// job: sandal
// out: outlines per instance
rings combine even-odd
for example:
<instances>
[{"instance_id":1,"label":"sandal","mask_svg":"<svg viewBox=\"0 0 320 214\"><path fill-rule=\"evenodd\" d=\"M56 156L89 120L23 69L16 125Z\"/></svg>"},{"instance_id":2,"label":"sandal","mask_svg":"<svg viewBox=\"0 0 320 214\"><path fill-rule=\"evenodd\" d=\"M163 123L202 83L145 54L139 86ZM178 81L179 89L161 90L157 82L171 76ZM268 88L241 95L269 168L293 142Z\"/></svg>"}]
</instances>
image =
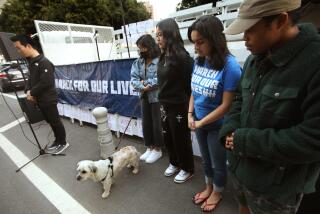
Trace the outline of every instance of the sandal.
<instances>
[{"instance_id":1,"label":"sandal","mask_svg":"<svg viewBox=\"0 0 320 214\"><path fill-rule=\"evenodd\" d=\"M192 200L194 204L199 205L200 204L209 198L210 195L206 197L199 197L201 196L201 192L198 192L200 193L196 193L193 197Z\"/></svg>"},{"instance_id":2,"label":"sandal","mask_svg":"<svg viewBox=\"0 0 320 214\"><path fill-rule=\"evenodd\" d=\"M201 212L211 212L215 210L221 201L222 199L222 197L220 197L220 199L215 203L210 203L212 204L207 203L207 199L204 203L204 207L200 209L203 211Z\"/></svg>"}]
</instances>

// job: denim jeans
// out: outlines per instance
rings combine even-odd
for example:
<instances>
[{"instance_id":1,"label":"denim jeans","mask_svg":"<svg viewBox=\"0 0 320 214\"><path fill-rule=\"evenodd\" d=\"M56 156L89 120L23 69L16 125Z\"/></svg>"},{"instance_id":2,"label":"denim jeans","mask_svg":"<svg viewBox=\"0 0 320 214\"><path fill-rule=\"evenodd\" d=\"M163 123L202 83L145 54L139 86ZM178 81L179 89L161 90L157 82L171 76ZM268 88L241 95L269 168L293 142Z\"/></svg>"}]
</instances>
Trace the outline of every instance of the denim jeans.
<instances>
[{"instance_id":1,"label":"denim jeans","mask_svg":"<svg viewBox=\"0 0 320 214\"><path fill-rule=\"evenodd\" d=\"M211 185L213 184L214 191L218 192L222 192L226 184L227 178L226 154L226 150L221 144L218 139L219 128L211 124L207 125L197 129L195 131L201 154L203 162L203 166L205 174L206 184Z\"/></svg>"}]
</instances>

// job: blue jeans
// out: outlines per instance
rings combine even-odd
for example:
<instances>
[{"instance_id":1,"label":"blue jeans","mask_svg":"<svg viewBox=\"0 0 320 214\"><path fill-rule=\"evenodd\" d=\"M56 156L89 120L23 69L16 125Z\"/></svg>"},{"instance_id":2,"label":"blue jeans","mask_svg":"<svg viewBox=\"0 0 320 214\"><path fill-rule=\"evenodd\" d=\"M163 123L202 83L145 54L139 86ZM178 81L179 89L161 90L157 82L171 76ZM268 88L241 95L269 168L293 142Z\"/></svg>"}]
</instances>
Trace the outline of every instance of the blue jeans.
<instances>
[{"instance_id":1,"label":"blue jeans","mask_svg":"<svg viewBox=\"0 0 320 214\"><path fill-rule=\"evenodd\" d=\"M219 128L215 127L211 124L206 125L206 126L199 128L195 130L196 135L202 157L203 162L203 166L205 174L206 184L209 185L213 185L214 191L218 192L222 192L226 184L227 178L226 154L226 150L221 144L218 139Z\"/></svg>"}]
</instances>

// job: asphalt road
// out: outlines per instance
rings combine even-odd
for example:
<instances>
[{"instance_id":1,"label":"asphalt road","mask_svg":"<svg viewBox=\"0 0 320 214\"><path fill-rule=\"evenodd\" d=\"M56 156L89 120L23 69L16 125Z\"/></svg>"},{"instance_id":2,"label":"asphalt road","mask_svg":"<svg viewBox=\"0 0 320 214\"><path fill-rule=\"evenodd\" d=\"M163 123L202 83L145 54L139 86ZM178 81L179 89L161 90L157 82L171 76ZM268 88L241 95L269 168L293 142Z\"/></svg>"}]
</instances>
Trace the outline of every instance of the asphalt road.
<instances>
[{"instance_id":1,"label":"asphalt road","mask_svg":"<svg viewBox=\"0 0 320 214\"><path fill-rule=\"evenodd\" d=\"M84 159L99 160L99 154L96 127L88 124L81 127L78 123L72 124L68 118L62 119L66 129L68 142L71 146L66 151L66 156L60 156L42 155L18 173L14 171L29 159L38 155L38 148L29 142L26 137L35 142L27 123L23 122L4 130L5 126L16 120L0 95L0 183L0 209L2 214L77 213L135 214L188 214L201 213L199 206L194 205L191 200L193 194L201 190L204 186L204 179L200 158L195 157L196 168L194 177L184 184L175 184L172 178L164 177L163 173L168 164L168 158L166 154L157 162L153 164L142 163L139 174L134 175L128 170L124 170L116 180L111 190L110 196L106 199L101 199L102 189L101 184L90 181L79 182L75 179L77 162ZM232 214L237 213L237 206L232 196L229 185L223 194L223 200L214 213L219 214ZM48 124L41 122L32 125L42 147L53 140L53 135ZM135 146L140 152L145 152L142 139L134 137L125 137L120 146L131 145ZM24 117L17 102L14 98L6 95L5 99L17 118ZM114 138L114 142L118 142L118 138Z\"/></svg>"}]
</instances>

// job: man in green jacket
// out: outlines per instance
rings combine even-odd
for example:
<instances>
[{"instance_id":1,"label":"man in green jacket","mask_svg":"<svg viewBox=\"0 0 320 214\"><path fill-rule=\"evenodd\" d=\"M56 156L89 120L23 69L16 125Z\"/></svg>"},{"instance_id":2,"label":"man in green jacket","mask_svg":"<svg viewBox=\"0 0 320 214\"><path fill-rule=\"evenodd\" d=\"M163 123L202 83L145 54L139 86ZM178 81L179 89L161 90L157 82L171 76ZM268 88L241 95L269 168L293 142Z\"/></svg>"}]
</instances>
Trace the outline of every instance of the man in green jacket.
<instances>
[{"instance_id":1,"label":"man in green jacket","mask_svg":"<svg viewBox=\"0 0 320 214\"><path fill-rule=\"evenodd\" d=\"M235 194L240 204L240 213L252 213L257 214L268 213L287 214L296 213L303 195L315 191L315 183L320 171L320 37L312 24L297 25L298 18L296 10L301 4L301 0L244 0L239 10L238 18L225 30L225 34L238 34L244 31L244 38L247 49L252 53L245 62L244 69L235 100L220 132L220 140L228 150L229 169L235 189Z\"/></svg>"}]
</instances>

